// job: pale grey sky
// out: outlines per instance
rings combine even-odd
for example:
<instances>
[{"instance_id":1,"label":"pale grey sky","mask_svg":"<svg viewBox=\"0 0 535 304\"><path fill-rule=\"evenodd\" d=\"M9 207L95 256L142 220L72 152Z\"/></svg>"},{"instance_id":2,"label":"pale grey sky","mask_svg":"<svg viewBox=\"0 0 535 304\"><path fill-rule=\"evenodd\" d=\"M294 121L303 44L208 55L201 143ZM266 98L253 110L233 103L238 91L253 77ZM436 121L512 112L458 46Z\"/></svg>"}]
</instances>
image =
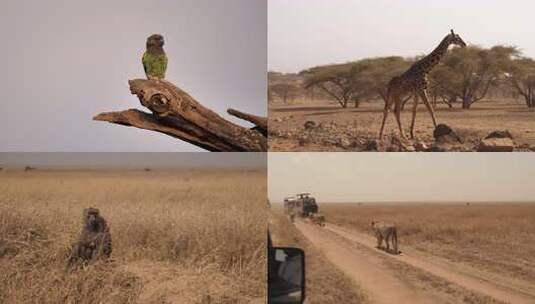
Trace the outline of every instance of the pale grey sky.
<instances>
[{"instance_id":1,"label":"pale grey sky","mask_svg":"<svg viewBox=\"0 0 535 304\"><path fill-rule=\"evenodd\" d=\"M3 66L0 76L0 151L199 151L195 147L162 134L100 122L92 122L92 117L99 112L141 107L137 98L130 94L127 81L132 78L145 77L140 60L145 47L146 37L154 33L163 33L166 43L164 47L169 57L167 79L184 89L206 106L229 118L225 111L230 107L261 115L266 115L266 75L267 57L266 0L231 0L219 1L207 0L147 1L131 0L103 1L35 0L31 1L1 0L0 5L0 35L3 41L0 50Z\"/></svg>"},{"instance_id":2,"label":"pale grey sky","mask_svg":"<svg viewBox=\"0 0 535 304\"><path fill-rule=\"evenodd\" d=\"M283 72L294 72L317 65L350 61L362 58L392 55L411 56L419 55L430 52L452 28L468 43L489 47L500 43L519 46L527 56L535 57L535 40L533 34L535 2L522 0L351 0L268 0L268 69Z\"/></svg>"},{"instance_id":3,"label":"pale grey sky","mask_svg":"<svg viewBox=\"0 0 535 304\"><path fill-rule=\"evenodd\" d=\"M402 201L413 202L418 201L427 202L440 201L444 202L507 201L535 201L535 189L533 179L535 168L535 153L357 153L293 153L273 152L268 154L268 195L271 202L281 202L284 197L300 192L311 192L321 202L398 202Z\"/></svg>"}]
</instances>

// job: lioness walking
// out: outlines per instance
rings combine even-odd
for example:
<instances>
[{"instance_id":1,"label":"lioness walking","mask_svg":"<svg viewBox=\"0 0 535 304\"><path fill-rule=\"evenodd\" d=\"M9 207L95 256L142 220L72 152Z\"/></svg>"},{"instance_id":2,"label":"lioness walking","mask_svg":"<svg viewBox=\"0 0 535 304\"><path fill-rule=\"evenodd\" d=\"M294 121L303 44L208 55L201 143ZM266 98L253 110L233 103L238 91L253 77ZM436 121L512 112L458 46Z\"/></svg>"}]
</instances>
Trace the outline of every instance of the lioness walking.
<instances>
[{"instance_id":1,"label":"lioness walking","mask_svg":"<svg viewBox=\"0 0 535 304\"><path fill-rule=\"evenodd\" d=\"M398 249L397 230L396 226L392 224L385 223L372 221L371 224L372 229L377 239L377 248L381 249L382 244L384 239L386 246L385 251L390 253L397 254L402 253ZM393 247L393 251L390 250L390 242L392 242Z\"/></svg>"}]
</instances>

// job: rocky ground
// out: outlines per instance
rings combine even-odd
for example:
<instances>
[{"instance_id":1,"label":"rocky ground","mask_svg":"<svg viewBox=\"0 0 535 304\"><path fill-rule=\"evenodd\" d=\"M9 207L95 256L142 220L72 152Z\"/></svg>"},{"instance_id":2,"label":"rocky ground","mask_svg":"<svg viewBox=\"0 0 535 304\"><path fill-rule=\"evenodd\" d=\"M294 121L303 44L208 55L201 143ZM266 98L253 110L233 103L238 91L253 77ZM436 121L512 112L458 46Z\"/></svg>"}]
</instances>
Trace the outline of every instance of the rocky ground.
<instances>
[{"instance_id":1,"label":"rocky ground","mask_svg":"<svg viewBox=\"0 0 535 304\"><path fill-rule=\"evenodd\" d=\"M307 148L316 151L368 151L391 152L469 152L473 151L484 152L504 152L521 151L526 152L535 151L535 145L523 144L517 144L508 130L494 130L484 137L478 139L471 136L465 136L460 132L455 132L453 128L445 124L439 124L433 133L433 139L402 139L394 133L385 135L383 139L379 140L375 137L360 136L356 126L345 124L338 124L334 121L317 123L309 119L302 126L286 130L270 127L269 133L270 141L270 151L303 151ZM275 122L282 122L283 118L275 118ZM288 115L286 119L292 119Z\"/></svg>"}]
</instances>

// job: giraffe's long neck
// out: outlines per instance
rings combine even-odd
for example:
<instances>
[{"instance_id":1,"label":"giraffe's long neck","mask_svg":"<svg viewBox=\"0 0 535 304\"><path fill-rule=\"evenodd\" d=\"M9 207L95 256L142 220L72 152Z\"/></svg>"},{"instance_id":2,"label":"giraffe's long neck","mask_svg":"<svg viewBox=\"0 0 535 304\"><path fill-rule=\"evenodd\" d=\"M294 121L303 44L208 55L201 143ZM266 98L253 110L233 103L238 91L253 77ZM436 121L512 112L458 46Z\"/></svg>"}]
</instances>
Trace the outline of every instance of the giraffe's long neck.
<instances>
[{"instance_id":1,"label":"giraffe's long neck","mask_svg":"<svg viewBox=\"0 0 535 304\"><path fill-rule=\"evenodd\" d=\"M435 49L429 54L420 60L417 64L421 65L422 72L429 73L433 67L437 65L447 52L448 48L450 44L448 37L445 37Z\"/></svg>"}]
</instances>

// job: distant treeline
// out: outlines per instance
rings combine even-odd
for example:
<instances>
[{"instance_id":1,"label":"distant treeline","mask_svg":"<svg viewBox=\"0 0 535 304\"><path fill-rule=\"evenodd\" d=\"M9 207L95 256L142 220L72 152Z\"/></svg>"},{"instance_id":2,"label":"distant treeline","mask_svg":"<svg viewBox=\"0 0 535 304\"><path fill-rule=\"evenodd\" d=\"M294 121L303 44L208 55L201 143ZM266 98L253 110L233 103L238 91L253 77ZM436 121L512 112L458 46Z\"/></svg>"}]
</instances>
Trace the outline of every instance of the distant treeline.
<instances>
[{"instance_id":1,"label":"distant treeline","mask_svg":"<svg viewBox=\"0 0 535 304\"><path fill-rule=\"evenodd\" d=\"M451 107L458 102L463 109L468 109L476 102L490 96L522 98L528 107L535 107L535 59L523 56L517 47L498 45L491 48L472 46L451 49L438 65L429 74L430 83L428 92L434 105L441 101ZM421 57L407 58L396 56L367 58L352 62L319 66L304 70L294 74L285 74L269 71L268 97L270 101L279 100L286 103L295 98L309 99L327 99L336 101L343 107L347 107L351 102L357 108L362 100L385 100L387 83L394 77L404 72Z\"/></svg>"}]
</instances>

